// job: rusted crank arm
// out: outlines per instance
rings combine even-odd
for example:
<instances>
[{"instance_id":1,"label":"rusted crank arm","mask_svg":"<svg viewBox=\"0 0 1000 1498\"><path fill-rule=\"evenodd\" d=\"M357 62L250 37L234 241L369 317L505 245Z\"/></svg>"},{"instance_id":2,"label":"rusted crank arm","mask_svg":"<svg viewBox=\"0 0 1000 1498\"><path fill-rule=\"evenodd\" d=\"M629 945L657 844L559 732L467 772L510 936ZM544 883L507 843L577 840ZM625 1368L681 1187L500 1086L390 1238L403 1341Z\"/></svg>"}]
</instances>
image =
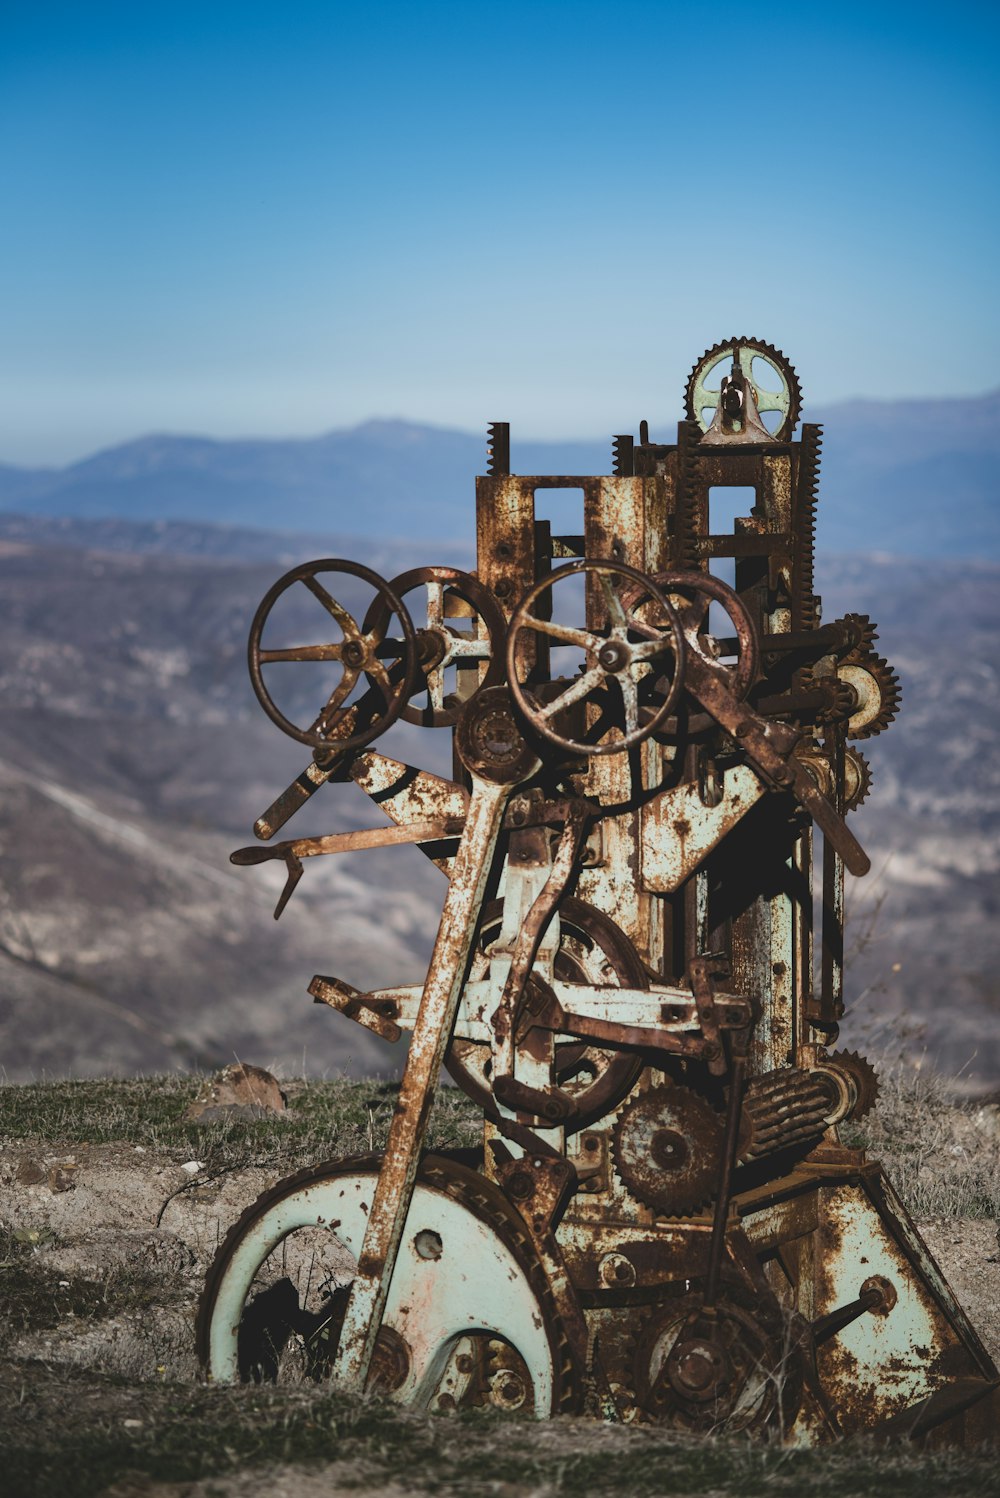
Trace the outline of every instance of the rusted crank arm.
<instances>
[{"instance_id":1,"label":"rusted crank arm","mask_svg":"<svg viewBox=\"0 0 1000 1498\"><path fill-rule=\"evenodd\" d=\"M817 788L805 768L789 758L799 736L786 727L763 718L732 695L720 673L689 641L685 682L690 691L721 727L733 736L767 781L779 789L790 791L808 811L851 873L859 877L870 872L870 860L835 809Z\"/></svg>"},{"instance_id":2,"label":"rusted crank arm","mask_svg":"<svg viewBox=\"0 0 1000 1498\"><path fill-rule=\"evenodd\" d=\"M427 819L398 826L391 824L377 828L285 841L266 847L254 845L235 850L230 856L230 862L238 866L251 866L277 860L284 861L287 869L286 884L274 910L274 920L279 919L302 876L302 859L315 856L358 851L374 847L437 842L460 836L465 825L465 817Z\"/></svg>"},{"instance_id":3,"label":"rusted crank arm","mask_svg":"<svg viewBox=\"0 0 1000 1498\"><path fill-rule=\"evenodd\" d=\"M353 752L349 750L346 754L320 753L304 770L275 800L256 821L253 828L255 836L262 841L270 839L312 796L321 786L325 784L340 771Z\"/></svg>"},{"instance_id":4,"label":"rusted crank arm","mask_svg":"<svg viewBox=\"0 0 1000 1498\"><path fill-rule=\"evenodd\" d=\"M371 848L442 840L460 836L466 824L466 817L443 817L417 820L403 825L388 824L380 827L285 841L264 848L253 845L235 850L230 856L230 862L239 866L253 866L275 860L285 860L290 853L299 858L358 851Z\"/></svg>"},{"instance_id":5,"label":"rusted crank arm","mask_svg":"<svg viewBox=\"0 0 1000 1498\"><path fill-rule=\"evenodd\" d=\"M513 784L494 784L472 773L473 790L464 831L455 860L391 1126L383 1164L373 1196L357 1270L348 1299L332 1373L334 1382L359 1392L364 1389L413 1193L417 1168L431 1102L455 1020L477 920Z\"/></svg>"},{"instance_id":6,"label":"rusted crank arm","mask_svg":"<svg viewBox=\"0 0 1000 1498\"><path fill-rule=\"evenodd\" d=\"M369 993L363 993L345 982L329 976L317 975L309 982L308 991L317 1003L324 1003L337 1010L387 1041L396 1042L403 1032L396 1020L399 1013L398 1005L390 999L381 998Z\"/></svg>"}]
</instances>

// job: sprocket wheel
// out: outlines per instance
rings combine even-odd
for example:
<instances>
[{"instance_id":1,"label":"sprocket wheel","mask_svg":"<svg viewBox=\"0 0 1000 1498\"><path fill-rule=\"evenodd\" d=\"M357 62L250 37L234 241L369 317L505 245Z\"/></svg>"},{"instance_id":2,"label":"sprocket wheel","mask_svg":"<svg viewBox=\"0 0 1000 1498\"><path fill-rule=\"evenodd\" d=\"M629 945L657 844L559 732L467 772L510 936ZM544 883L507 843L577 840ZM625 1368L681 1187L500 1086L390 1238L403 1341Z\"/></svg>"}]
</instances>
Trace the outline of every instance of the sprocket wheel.
<instances>
[{"instance_id":1,"label":"sprocket wheel","mask_svg":"<svg viewBox=\"0 0 1000 1498\"><path fill-rule=\"evenodd\" d=\"M847 656L837 665L837 679L853 687L858 703L847 722L847 734L855 740L864 740L881 732L894 720L901 700L899 680L887 661L872 650L863 647Z\"/></svg>"},{"instance_id":2,"label":"sprocket wheel","mask_svg":"<svg viewBox=\"0 0 1000 1498\"><path fill-rule=\"evenodd\" d=\"M614 1128L612 1147L615 1166L627 1189L645 1205L664 1215L681 1216L694 1212L713 1196L718 1176L724 1129L722 1117L698 1094L680 1084L658 1087L627 1102L620 1112Z\"/></svg>"},{"instance_id":3,"label":"sprocket wheel","mask_svg":"<svg viewBox=\"0 0 1000 1498\"><path fill-rule=\"evenodd\" d=\"M753 388L755 403L760 414L773 411L780 413L780 419L772 434L776 441L790 440L801 410L801 388L793 366L780 350L761 340L744 336L727 339L708 349L695 364L689 376L685 393L685 406L688 419L696 421L703 432L710 426L720 399L719 385L708 386L707 381L725 360L731 364L737 350L742 372ZM753 369L754 360L760 360L777 380L779 389L767 388Z\"/></svg>"},{"instance_id":4,"label":"sprocket wheel","mask_svg":"<svg viewBox=\"0 0 1000 1498\"><path fill-rule=\"evenodd\" d=\"M872 774L869 763L862 752L849 746L845 749L844 762L844 812L854 810L864 803L870 791L872 783Z\"/></svg>"}]
</instances>

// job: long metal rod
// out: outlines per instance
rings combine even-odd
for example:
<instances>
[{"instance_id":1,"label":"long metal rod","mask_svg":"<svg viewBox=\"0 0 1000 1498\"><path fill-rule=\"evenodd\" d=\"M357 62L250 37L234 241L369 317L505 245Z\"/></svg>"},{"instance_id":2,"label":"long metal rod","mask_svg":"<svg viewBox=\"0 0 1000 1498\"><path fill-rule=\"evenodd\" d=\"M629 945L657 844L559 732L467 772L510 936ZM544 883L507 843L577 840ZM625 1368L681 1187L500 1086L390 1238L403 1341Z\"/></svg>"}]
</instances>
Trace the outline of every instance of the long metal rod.
<instances>
[{"instance_id":1,"label":"long metal rod","mask_svg":"<svg viewBox=\"0 0 1000 1498\"><path fill-rule=\"evenodd\" d=\"M420 1152L431 1103L454 1022L482 899L512 786L491 784L473 776L473 789L465 829L457 855L410 1047L380 1175L374 1194L356 1276L352 1284L332 1373L334 1381L351 1390L364 1389L413 1193Z\"/></svg>"}]
</instances>

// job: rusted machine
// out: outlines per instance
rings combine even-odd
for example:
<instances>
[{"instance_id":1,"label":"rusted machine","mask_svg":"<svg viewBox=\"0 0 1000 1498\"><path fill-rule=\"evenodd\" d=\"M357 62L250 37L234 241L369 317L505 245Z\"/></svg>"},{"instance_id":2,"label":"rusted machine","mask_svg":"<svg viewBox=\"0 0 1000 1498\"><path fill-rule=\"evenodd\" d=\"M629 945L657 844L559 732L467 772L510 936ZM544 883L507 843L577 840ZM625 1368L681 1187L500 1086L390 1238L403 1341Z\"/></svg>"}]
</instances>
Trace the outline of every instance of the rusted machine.
<instances>
[{"instance_id":1,"label":"rusted machine","mask_svg":"<svg viewBox=\"0 0 1000 1498\"><path fill-rule=\"evenodd\" d=\"M265 1194L230 1231L208 1276L197 1332L204 1367L219 1381L300 1374L434 1408L482 1404L541 1416L567 1411L813 1444L865 1428L970 1440L996 1420L997 1372L878 1165L840 1141L839 1126L872 1107L877 1080L863 1057L834 1049L842 1010L843 870L862 876L869 863L845 820L868 792L871 773L856 744L890 724L900 693L864 615L821 623L812 570L821 428L799 423L800 385L782 354L757 340L735 338L710 349L693 369L675 444L616 436L611 476L511 475L507 425L490 427L489 473L477 481L478 571L422 566L388 583L361 565L327 558L292 569L266 595L251 626L250 671L261 704L314 758L254 827L261 844L233 854L237 865L283 859L288 876L278 915L310 857L391 844L415 843L447 878L443 914L426 979L407 987L360 993L341 977L315 976L310 993L391 1043L413 1032L385 1155L314 1165ZM322 784L358 784L389 819L374 830L270 841ZM483 1110L482 1151L425 1154L425 1128L442 1065ZM453 733L454 779L415 768L368 747L398 718ZM558 490L578 491L579 520L556 535L543 513ZM282 699L294 663L307 686Z\"/></svg>"}]
</instances>

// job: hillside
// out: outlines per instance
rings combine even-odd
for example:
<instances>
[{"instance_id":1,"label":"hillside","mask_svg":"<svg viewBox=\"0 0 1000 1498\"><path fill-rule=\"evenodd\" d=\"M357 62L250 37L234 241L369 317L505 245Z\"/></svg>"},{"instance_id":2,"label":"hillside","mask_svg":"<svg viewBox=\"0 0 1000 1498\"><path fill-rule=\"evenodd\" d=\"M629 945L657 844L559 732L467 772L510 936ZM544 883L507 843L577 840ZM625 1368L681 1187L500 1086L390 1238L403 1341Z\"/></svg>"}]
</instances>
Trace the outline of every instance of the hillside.
<instances>
[{"instance_id":1,"label":"hillside","mask_svg":"<svg viewBox=\"0 0 1000 1498\"><path fill-rule=\"evenodd\" d=\"M253 821L309 758L268 723L252 698L244 663L246 628L260 595L297 553L298 538L191 526L8 520L0 528L0 617L8 647L0 667L0 985L0 1053L8 1077L150 1070L240 1058L312 1071L394 1069L398 1052L310 1001L305 988L315 972L331 972L359 986L418 980L423 975L443 895L443 880L413 848L313 861L280 924L270 914L282 876L273 868L234 870L228 851L249 841ZM995 686L1000 626L1000 567L879 558L827 558L821 578L828 618L848 608L870 612L881 624L881 646L903 676L904 708L892 730L866 746L875 770L875 790L854 821L873 858L874 873L852 892L849 991L857 1001L844 1036L864 1049L879 1024L878 1047L928 1045L947 1071L961 1070L972 1090L1000 1083L995 921L1000 844L1000 769L993 751L1000 713ZM293 825L302 834L373 823L372 808L359 793L340 787L321 793ZM417 555L437 559L424 543L374 547L360 539L311 537L312 549L365 557L389 575ZM448 773L447 734L401 726L385 746L400 757Z\"/></svg>"},{"instance_id":2,"label":"hillside","mask_svg":"<svg viewBox=\"0 0 1000 1498\"><path fill-rule=\"evenodd\" d=\"M224 526L273 528L320 533L365 531L370 537L424 535L439 541L472 543L470 499L475 475L485 470L485 421L504 414L486 412L482 435L400 421L377 420L309 439L215 440L202 437L155 435L124 443L61 469L29 470L0 465L0 509L39 516L146 521L211 521ZM825 410L806 408L807 420L825 422L823 503L818 533L821 550L889 552L923 556L1000 558L1000 511L996 476L1000 454L1000 391L970 399L851 401ZM611 432L589 441L524 442L511 434L514 472L579 474L611 471ZM672 440L674 415L650 421L654 440Z\"/></svg>"}]
</instances>

